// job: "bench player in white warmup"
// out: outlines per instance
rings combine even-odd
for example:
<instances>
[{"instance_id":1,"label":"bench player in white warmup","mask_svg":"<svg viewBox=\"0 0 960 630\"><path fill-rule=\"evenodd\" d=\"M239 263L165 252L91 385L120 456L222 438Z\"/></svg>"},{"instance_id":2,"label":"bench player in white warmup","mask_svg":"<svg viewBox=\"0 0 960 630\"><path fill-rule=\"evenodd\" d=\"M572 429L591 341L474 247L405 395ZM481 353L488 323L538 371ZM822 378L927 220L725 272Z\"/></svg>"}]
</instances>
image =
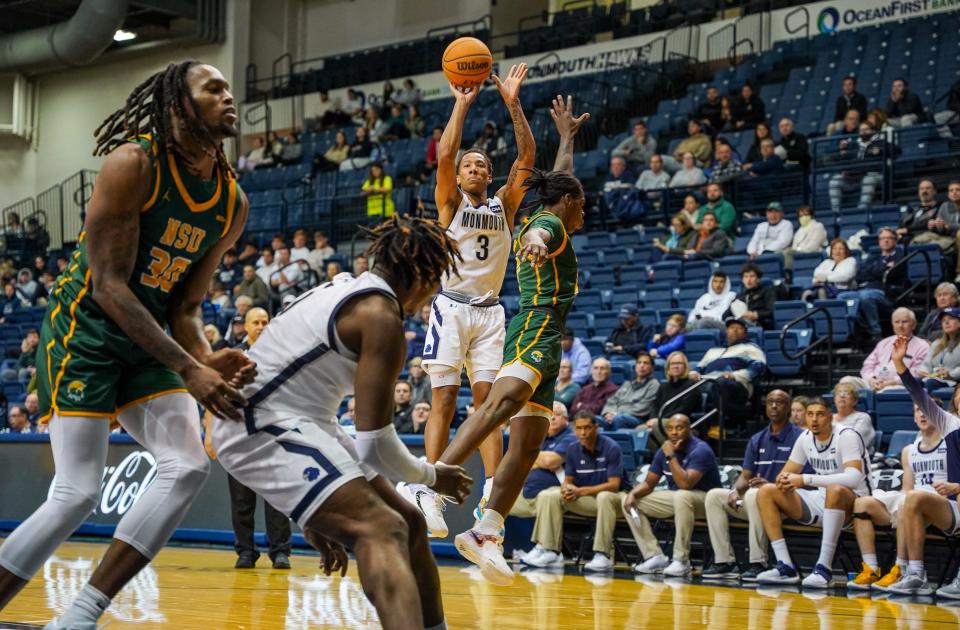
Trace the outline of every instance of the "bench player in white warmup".
<instances>
[{"instance_id":1,"label":"bench player in white warmup","mask_svg":"<svg viewBox=\"0 0 960 630\"><path fill-rule=\"evenodd\" d=\"M479 94L479 89L465 91L450 85L455 101L451 116L438 144L436 199L440 223L458 244L462 257L457 274L448 274L442 281L440 294L434 299L423 357L423 367L430 377L432 390L431 412L424 431L425 449L428 461L435 463L448 444L450 427L455 414L462 369L466 366L476 408L483 404L501 366L505 333L505 315L498 299L511 251L514 218L525 193L523 170L534 166L535 142L519 101L520 87L527 73L526 64L512 66L506 80L492 76L510 114L516 134L517 156L505 183L492 198L486 196L493 177L493 166L490 158L483 150L470 148L456 161L468 110ZM398 488L402 495L423 510L431 537L447 537L448 529L443 517L443 498L424 486L401 484ZM501 431L493 431L479 447L485 473L482 499L474 514L478 521L492 488L492 476L504 454Z\"/></svg>"},{"instance_id":2,"label":"bench player in white warmup","mask_svg":"<svg viewBox=\"0 0 960 630\"><path fill-rule=\"evenodd\" d=\"M245 389L244 421L216 420L213 429L213 447L227 472L298 523L308 540L323 553L325 571L346 570L345 545L356 555L362 586L386 629L445 628L437 568L426 538L426 524L420 512L397 494L392 481L420 482L460 501L467 496L471 481L461 467L425 463L411 454L401 442L392 423L394 386L406 358L402 317L416 312L437 290L442 274L456 271L457 246L435 221L395 216L371 231L374 241L367 253L375 258L373 269L354 279L345 273L303 295L267 326L249 356L259 367L256 380ZM344 397L355 393L356 441L345 435L335 414Z\"/></svg>"}]
</instances>

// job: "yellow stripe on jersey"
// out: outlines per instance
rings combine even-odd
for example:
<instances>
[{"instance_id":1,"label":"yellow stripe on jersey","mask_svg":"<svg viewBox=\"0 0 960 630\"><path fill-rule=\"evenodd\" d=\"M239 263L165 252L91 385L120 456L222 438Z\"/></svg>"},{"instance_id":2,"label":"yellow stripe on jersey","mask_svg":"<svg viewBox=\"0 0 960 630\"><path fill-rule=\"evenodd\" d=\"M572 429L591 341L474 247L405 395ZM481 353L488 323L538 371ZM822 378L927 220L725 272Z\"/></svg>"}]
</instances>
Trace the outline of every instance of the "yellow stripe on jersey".
<instances>
[{"instance_id":1,"label":"yellow stripe on jersey","mask_svg":"<svg viewBox=\"0 0 960 630\"><path fill-rule=\"evenodd\" d=\"M225 236L229 231L233 221L238 190L236 180L232 178L230 178L228 193L228 198L225 221L223 230L221 234L221 238Z\"/></svg>"},{"instance_id":2,"label":"yellow stripe on jersey","mask_svg":"<svg viewBox=\"0 0 960 630\"><path fill-rule=\"evenodd\" d=\"M189 194L182 182L175 159L172 153L168 151L167 156L168 164L176 187L182 199L191 212L197 213L206 211L215 206L220 199L222 191L223 178L216 172L217 182L217 187L212 197L208 200L204 202L196 202Z\"/></svg>"},{"instance_id":3,"label":"yellow stripe on jersey","mask_svg":"<svg viewBox=\"0 0 960 630\"><path fill-rule=\"evenodd\" d=\"M90 283L91 271L88 269L85 274L83 287L78 293L76 297L71 303L69 310L69 314L71 321L67 334L63 337L63 345L66 353L62 361L56 378L51 396L51 406L53 410L57 411L57 407L56 403L59 386L65 371L66 366L71 356L67 346L75 331L77 322L76 317L76 310L80 302L86 294L89 288Z\"/></svg>"},{"instance_id":4,"label":"yellow stripe on jersey","mask_svg":"<svg viewBox=\"0 0 960 630\"><path fill-rule=\"evenodd\" d=\"M538 298L540 293L541 283L541 279L540 270L539 266L534 266L536 282L535 292L533 298L533 305L536 306L538 305Z\"/></svg>"},{"instance_id":5,"label":"yellow stripe on jersey","mask_svg":"<svg viewBox=\"0 0 960 630\"><path fill-rule=\"evenodd\" d=\"M528 327L534 311L529 311L523 328L520 334L517 338L516 346L515 348L517 357L520 357L521 354L520 349L520 342L525 334Z\"/></svg>"}]
</instances>

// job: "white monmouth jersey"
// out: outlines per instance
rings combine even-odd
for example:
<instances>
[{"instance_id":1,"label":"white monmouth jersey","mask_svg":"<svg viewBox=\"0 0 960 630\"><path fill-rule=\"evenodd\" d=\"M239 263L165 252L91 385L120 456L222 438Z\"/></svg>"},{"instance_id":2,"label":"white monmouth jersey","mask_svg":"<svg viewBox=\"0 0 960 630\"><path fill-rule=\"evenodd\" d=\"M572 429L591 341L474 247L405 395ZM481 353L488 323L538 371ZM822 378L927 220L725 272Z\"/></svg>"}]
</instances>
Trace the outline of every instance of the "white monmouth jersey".
<instances>
[{"instance_id":1,"label":"white monmouth jersey","mask_svg":"<svg viewBox=\"0 0 960 630\"><path fill-rule=\"evenodd\" d=\"M870 470L863 441L857 432L849 428L843 428L838 432L834 432L828 442L822 445L818 443L814 434L808 430L804 431L794 444L789 460L803 466L808 463L817 475L830 475L844 472L844 462L857 460L861 461L863 475L854 492L857 496L866 496L871 494L868 482ZM825 488L820 488L821 493L825 492Z\"/></svg>"},{"instance_id":2,"label":"white monmouth jersey","mask_svg":"<svg viewBox=\"0 0 960 630\"><path fill-rule=\"evenodd\" d=\"M362 294L381 293L397 300L396 295L384 279L370 272L365 272L355 279L348 273L339 274L330 282L320 285L305 293L268 324L248 354L257 365L257 377L241 391L248 403L244 410L247 430L251 435L263 427L294 418L304 418L316 421L337 423L337 411L342 400L353 392L358 357L342 345L336 334L336 317L341 307L352 298Z\"/></svg>"},{"instance_id":3,"label":"white monmouth jersey","mask_svg":"<svg viewBox=\"0 0 960 630\"><path fill-rule=\"evenodd\" d=\"M441 291L462 301L497 301L506 271L512 244L511 226L507 224L503 204L499 197L488 198L485 204L474 207L464 194L447 231L458 244L463 261L457 264L458 274L446 274L442 280Z\"/></svg>"},{"instance_id":4,"label":"white monmouth jersey","mask_svg":"<svg viewBox=\"0 0 960 630\"><path fill-rule=\"evenodd\" d=\"M908 455L910 466L914 476L914 489L934 491L933 484L938 481L948 482L947 463L947 447L945 440L941 438L938 444L932 449L924 452L921 447L922 435L918 435L916 439L909 448Z\"/></svg>"}]
</instances>

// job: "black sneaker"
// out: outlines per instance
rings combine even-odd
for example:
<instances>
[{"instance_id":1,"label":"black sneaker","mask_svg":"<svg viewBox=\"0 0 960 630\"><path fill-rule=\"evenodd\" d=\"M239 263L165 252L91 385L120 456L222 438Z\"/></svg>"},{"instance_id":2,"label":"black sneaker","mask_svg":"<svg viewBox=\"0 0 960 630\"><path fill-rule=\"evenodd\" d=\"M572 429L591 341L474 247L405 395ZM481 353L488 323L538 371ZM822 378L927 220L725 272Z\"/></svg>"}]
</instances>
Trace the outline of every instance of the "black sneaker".
<instances>
[{"instance_id":1,"label":"black sneaker","mask_svg":"<svg viewBox=\"0 0 960 630\"><path fill-rule=\"evenodd\" d=\"M760 563L751 563L746 570L743 571L740 575L740 579L745 582L756 582L759 574L767 570L766 566Z\"/></svg>"},{"instance_id":2,"label":"black sneaker","mask_svg":"<svg viewBox=\"0 0 960 630\"><path fill-rule=\"evenodd\" d=\"M235 569L250 569L254 568L258 557L254 554L245 552L240 554L235 564Z\"/></svg>"},{"instance_id":3,"label":"black sneaker","mask_svg":"<svg viewBox=\"0 0 960 630\"><path fill-rule=\"evenodd\" d=\"M737 579L740 575L736 563L714 563L710 566L702 571L701 576L704 579Z\"/></svg>"},{"instance_id":4,"label":"black sneaker","mask_svg":"<svg viewBox=\"0 0 960 630\"><path fill-rule=\"evenodd\" d=\"M280 569L287 570L291 569L291 565L287 554L282 552L278 552L275 556L272 561L272 565L274 569Z\"/></svg>"}]
</instances>

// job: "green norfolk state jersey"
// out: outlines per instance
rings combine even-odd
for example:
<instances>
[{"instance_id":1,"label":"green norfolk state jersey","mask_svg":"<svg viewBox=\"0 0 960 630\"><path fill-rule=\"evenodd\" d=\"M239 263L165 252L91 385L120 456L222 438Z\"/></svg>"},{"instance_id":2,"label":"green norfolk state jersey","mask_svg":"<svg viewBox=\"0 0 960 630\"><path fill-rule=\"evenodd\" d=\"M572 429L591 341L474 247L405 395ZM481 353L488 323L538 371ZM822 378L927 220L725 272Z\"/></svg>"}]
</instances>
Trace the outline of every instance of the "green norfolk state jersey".
<instances>
[{"instance_id":1,"label":"green norfolk state jersey","mask_svg":"<svg viewBox=\"0 0 960 630\"><path fill-rule=\"evenodd\" d=\"M114 417L124 409L161 395L186 391L179 376L133 342L93 299L86 240L81 232L78 246L52 292L41 330L41 342L37 355L37 380L42 420L48 420L54 412L64 416ZM148 153L151 172L148 200L140 211L137 255L129 283L131 291L161 326L166 326L171 298L196 262L229 232L243 195L232 174L219 173L212 182L190 175L171 151L161 155L149 135L132 139Z\"/></svg>"},{"instance_id":2,"label":"green norfolk state jersey","mask_svg":"<svg viewBox=\"0 0 960 630\"><path fill-rule=\"evenodd\" d=\"M538 307L550 308L557 312L560 325L565 322L578 291L578 262L569 237L559 217L541 209L530 217L518 230L513 243L514 256L517 256L522 248L522 237L530 229L534 227L546 230L551 236L548 245L549 259L538 267L534 267L527 261L516 259L516 272L519 286L521 310Z\"/></svg>"}]
</instances>

